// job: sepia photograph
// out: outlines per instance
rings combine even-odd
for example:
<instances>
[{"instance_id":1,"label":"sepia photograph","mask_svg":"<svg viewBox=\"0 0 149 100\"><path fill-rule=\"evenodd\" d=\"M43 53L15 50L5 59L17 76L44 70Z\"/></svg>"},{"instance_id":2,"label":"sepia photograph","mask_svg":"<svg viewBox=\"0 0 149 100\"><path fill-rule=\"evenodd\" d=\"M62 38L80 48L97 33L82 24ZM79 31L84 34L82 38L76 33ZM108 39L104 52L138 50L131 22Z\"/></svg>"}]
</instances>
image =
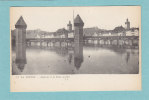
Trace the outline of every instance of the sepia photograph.
<instances>
[{"instance_id":1,"label":"sepia photograph","mask_svg":"<svg viewBox=\"0 0 149 100\"><path fill-rule=\"evenodd\" d=\"M101 91L132 90L141 90L141 6L95 6L93 7L10 7L10 70L11 92L34 92L57 91Z\"/></svg>"},{"instance_id":2,"label":"sepia photograph","mask_svg":"<svg viewBox=\"0 0 149 100\"><path fill-rule=\"evenodd\" d=\"M109 0L111 1L97 0L94 1L90 0L81 1L83 0L24 0L20 2L20 0L10 1L11 0L2 1L0 3L0 9L1 45L1 57L0 61L1 79L0 86L2 96L0 96L3 100L7 99L16 100L26 99L29 100L40 100L44 99L57 100L112 100L137 100L149 98L148 92L149 74L148 62L149 50L148 41L149 43L148 25L147 21L149 21L148 5L149 1L145 0L141 2L137 0L132 1L128 0Z\"/></svg>"},{"instance_id":3,"label":"sepia photograph","mask_svg":"<svg viewBox=\"0 0 149 100\"><path fill-rule=\"evenodd\" d=\"M11 55L11 67L12 75L37 75L60 74L139 74L139 59L140 35L140 7L136 6L132 7L125 6L121 7L105 7L10 7L10 19Z\"/></svg>"}]
</instances>

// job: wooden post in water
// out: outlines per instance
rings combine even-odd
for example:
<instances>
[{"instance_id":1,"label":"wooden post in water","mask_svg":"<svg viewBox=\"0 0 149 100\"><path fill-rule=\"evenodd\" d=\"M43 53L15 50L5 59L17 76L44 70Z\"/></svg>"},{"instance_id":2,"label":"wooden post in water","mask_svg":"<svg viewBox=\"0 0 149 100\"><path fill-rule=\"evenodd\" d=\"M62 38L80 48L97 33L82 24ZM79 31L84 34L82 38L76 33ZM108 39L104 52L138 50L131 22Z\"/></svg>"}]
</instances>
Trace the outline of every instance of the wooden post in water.
<instances>
[{"instance_id":1,"label":"wooden post in water","mask_svg":"<svg viewBox=\"0 0 149 100\"><path fill-rule=\"evenodd\" d=\"M24 65L26 64L26 30L27 26L22 16L21 16L15 25L16 31L16 58L15 62L18 67L21 71L24 69Z\"/></svg>"},{"instance_id":2,"label":"wooden post in water","mask_svg":"<svg viewBox=\"0 0 149 100\"><path fill-rule=\"evenodd\" d=\"M131 38L132 46L134 46L134 40L132 39Z\"/></svg>"},{"instance_id":3,"label":"wooden post in water","mask_svg":"<svg viewBox=\"0 0 149 100\"><path fill-rule=\"evenodd\" d=\"M59 41L59 45L61 48L61 41Z\"/></svg>"},{"instance_id":4,"label":"wooden post in water","mask_svg":"<svg viewBox=\"0 0 149 100\"><path fill-rule=\"evenodd\" d=\"M117 37L117 45L119 45L119 37Z\"/></svg>"},{"instance_id":5,"label":"wooden post in water","mask_svg":"<svg viewBox=\"0 0 149 100\"><path fill-rule=\"evenodd\" d=\"M42 47L42 42L40 37L40 47Z\"/></svg>"},{"instance_id":6,"label":"wooden post in water","mask_svg":"<svg viewBox=\"0 0 149 100\"><path fill-rule=\"evenodd\" d=\"M99 42L99 37L98 35L97 44L97 45L101 44Z\"/></svg>"},{"instance_id":7,"label":"wooden post in water","mask_svg":"<svg viewBox=\"0 0 149 100\"><path fill-rule=\"evenodd\" d=\"M104 46L106 44L106 40L104 38Z\"/></svg>"},{"instance_id":8,"label":"wooden post in water","mask_svg":"<svg viewBox=\"0 0 149 100\"><path fill-rule=\"evenodd\" d=\"M48 43L50 42L47 42L47 46L48 48Z\"/></svg>"},{"instance_id":9,"label":"wooden post in water","mask_svg":"<svg viewBox=\"0 0 149 100\"><path fill-rule=\"evenodd\" d=\"M112 45L112 41L113 40L109 39L109 45Z\"/></svg>"}]
</instances>

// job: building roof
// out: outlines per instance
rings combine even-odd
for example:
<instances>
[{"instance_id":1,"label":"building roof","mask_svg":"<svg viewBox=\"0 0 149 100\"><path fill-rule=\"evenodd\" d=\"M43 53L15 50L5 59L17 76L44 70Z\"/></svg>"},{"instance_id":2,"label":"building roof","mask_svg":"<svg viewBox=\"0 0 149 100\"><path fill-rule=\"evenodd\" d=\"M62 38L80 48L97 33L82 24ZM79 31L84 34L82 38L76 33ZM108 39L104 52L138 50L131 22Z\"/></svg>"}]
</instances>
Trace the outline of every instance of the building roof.
<instances>
[{"instance_id":1,"label":"building roof","mask_svg":"<svg viewBox=\"0 0 149 100\"><path fill-rule=\"evenodd\" d=\"M96 27L93 27L89 28L84 28L83 31L84 35L88 36L92 36L94 33L98 33L98 28Z\"/></svg>"},{"instance_id":2,"label":"building roof","mask_svg":"<svg viewBox=\"0 0 149 100\"><path fill-rule=\"evenodd\" d=\"M37 34L36 30L27 30L26 33L26 38L35 38L36 37L38 33Z\"/></svg>"},{"instance_id":3,"label":"building roof","mask_svg":"<svg viewBox=\"0 0 149 100\"><path fill-rule=\"evenodd\" d=\"M113 31L115 33L117 33L125 31L125 28L122 26L117 26L119 27L115 27Z\"/></svg>"},{"instance_id":4,"label":"building roof","mask_svg":"<svg viewBox=\"0 0 149 100\"><path fill-rule=\"evenodd\" d=\"M106 34L110 32L112 32L112 30L99 29L98 27L92 27L90 28L84 28L83 31L84 35L89 36L95 35L94 34L94 33L101 34L99 33L103 34Z\"/></svg>"},{"instance_id":5,"label":"building roof","mask_svg":"<svg viewBox=\"0 0 149 100\"><path fill-rule=\"evenodd\" d=\"M26 33L26 38L34 38L38 35L39 36L43 36L41 37L45 36L49 36L53 34L55 32L50 32L39 30L27 30Z\"/></svg>"},{"instance_id":6,"label":"building roof","mask_svg":"<svg viewBox=\"0 0 149 100\"><path fill-rule=\"evenodd\" d=\"M60 28L62 29L59 29L55 32L60 33L65 33L69 31L64 28Z\"/></svg>"},{"instance_id":7,"label":"building roof","mask_svg":"<svg viewBox=\"0 0 149 100\"><path fill-rule=\"evenodd\" d=\"M58 29L54 34L55 35L61 35L67 33L69 33L67 32L69 31L64 28L60 28L62 29Z\"/></svg>"}]
</instances>

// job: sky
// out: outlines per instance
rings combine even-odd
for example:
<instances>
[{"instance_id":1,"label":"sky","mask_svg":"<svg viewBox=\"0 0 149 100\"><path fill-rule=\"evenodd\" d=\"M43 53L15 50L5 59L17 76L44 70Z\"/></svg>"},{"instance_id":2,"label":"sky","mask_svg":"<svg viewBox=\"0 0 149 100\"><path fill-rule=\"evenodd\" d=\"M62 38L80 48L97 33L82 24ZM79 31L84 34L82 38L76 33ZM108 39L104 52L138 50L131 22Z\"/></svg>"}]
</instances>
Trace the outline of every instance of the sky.
<instances>
[{"instance_id":1,"label":"sky","mask_svg":"<svg viewBox=\"0 0 149 100\"><path fill-rule=\"evenodd\" d=\"M71 23L73 23L73 18L74 18L79 14L82 19L84 23L84 28L95 27L97 27L101 29L106 29L111 30L118 26L122 26L125 27L125 22L127 18L129 19L131 28L132 27L139 27L141 24L141 7L139 6L97 6L95 7L11 7L10 10L10 27L11 29L15 29L15 25L18 19L22 16L27 25L27 30L41 29L42 30L52 32L56 31L58 29L62 28L66 28L67 30L67 25L70 19Z\"/></svg>"}]
</instances>

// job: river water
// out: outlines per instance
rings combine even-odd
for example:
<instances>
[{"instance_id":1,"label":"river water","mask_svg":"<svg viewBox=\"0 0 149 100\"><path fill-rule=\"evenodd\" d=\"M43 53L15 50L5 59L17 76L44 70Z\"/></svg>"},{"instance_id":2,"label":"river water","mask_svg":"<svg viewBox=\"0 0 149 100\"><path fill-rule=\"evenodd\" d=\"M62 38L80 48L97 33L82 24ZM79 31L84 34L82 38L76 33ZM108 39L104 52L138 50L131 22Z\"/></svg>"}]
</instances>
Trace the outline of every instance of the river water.
<instances>
[{"instance_id":1,"label":"river water","mask_svg":"<svg viewBox=\"0 0 149 100\"><path fill-rule=\"evenodd\" d=\"M12 74L16 75L19 74L25 75L44 74L137 74L139 71L139 52L137 48L125 47L102 46L101 46L83 46L76 49L72 47L41 47L43 48L37 47L27 47L26 50L26 58L27 62L22 69L19 69L17 65L15 65L15 50L12 51Z\"/></svg>"}]
</instances>

